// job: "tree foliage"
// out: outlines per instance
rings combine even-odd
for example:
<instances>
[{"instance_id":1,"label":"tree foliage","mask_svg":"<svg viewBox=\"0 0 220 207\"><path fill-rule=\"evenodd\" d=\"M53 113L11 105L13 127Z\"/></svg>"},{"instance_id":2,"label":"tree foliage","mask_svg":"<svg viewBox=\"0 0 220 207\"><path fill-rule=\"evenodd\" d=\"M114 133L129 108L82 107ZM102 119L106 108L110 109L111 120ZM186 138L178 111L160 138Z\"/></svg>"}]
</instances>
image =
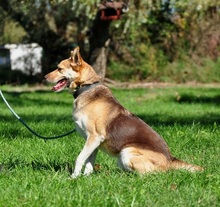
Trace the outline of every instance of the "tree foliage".
<instances>
[{"instance_id":1,"label":"tree foliage","mask_svg":"<svg viewBox=\"0 0 220 207\"><path fill-rule=\"evenodd\" d=\"M65 57L68 57L69 53L69 50L77 44L82 44L82 40L86 34L92 18L95 13L95 1L89 1L90 3L86 5L79 1L65 1L55 0L51 1L39 0L25 0L21 1L15 0L11 0L7 1L1 0L0 3L1 9L5 12L3 18L10 15L10 18L17 22L23 27L27 34L24 41L27 42L36 42L43 47L44 51L44 65L45 73L53 67L55 67L58 60Z\"/></svg>"},{"instance_id":2,"label":"tree foliage","mask_svg":"<svg viewBox=\"0 0 220 207\"><path fill-rule=\"evenodd\" d=\"M123 15L121 19L117 21L112 21L108 29L110 40L109 68L115 67L115 63L119 62L124 71L123 76L128 79L133 78L139 80L148 78L157 79L166 66L168 64L180 59L185 60L186 57L193 60L197 64L202 64L202 57L217 60L219 55L220 35L220 4L218 0L184 0L180 1L176 0L134 0L129 2L129 12ZM23 37L22 42L36 42L44 48L44 73L54 68L59 60L68 57L70 49L76 44L81 47L81 51L84 57L89 60L91 55L90 51L91 47L91 36L95 33L92 29L97 13L100 0L83 1L67 0L24 0L20 1L16 0L0 0L1 19L1 23L8 23L8 17L25 29L27 35ZM14 40L9 38L1 38L2 44ZM3 24L1 24L0 30L6 35ZM114 71L108 70L107 75L113 75ZM93 42L100 39L93 36Z\"/></svg>"}]
</instances>

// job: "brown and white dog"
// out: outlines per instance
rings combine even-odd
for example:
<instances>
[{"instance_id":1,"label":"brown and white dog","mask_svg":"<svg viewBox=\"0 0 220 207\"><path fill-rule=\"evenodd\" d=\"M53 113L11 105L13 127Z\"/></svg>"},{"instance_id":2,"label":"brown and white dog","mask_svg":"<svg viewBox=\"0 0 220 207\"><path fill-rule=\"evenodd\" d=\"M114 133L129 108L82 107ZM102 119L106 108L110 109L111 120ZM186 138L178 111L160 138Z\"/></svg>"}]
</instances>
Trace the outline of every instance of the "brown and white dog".
<instances>
[{"instance_id":1,"label":"brown and white dog","mask_svg":"<svg viewBox=\"0 0 220 207\"><path fill-rule=\"evenodd\" d=\"M79 47L76 47L71 53L71 57L60 62L57 69L45 76L46 80L57 84L53 87L53 91L62 91L66 86L75 97L74 104L73 118L77 127L77 131L84 137L86 141L82 150L76 160L75 169L71 177L75 178L81 175L81 171L85 163L84 175L88 175L93 172L95 158L98 150L98 148L118 158L118 163L121 168L128 171L136 171L142 174L155 171L165 171L171 169L185 169L193 172L202 170L202 168L185 162L175 158L171 154L167 144L153 129L139 118L128 111L114 98L109 88L100 83L100 78L92 67L83 60L79 52Z\"/></svg>"}]
</instances>

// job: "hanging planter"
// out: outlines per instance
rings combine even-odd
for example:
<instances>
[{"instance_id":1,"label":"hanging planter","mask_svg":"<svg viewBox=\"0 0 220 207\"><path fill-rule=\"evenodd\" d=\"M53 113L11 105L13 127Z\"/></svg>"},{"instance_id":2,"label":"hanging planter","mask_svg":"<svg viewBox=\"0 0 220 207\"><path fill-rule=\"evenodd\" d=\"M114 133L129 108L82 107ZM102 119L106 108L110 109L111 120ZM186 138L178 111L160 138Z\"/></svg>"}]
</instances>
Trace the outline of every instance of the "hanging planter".
<instances>
[{"instance_id":1,"label":"hanging planter","mask_svg":"<svg viewBox=\"0 0 220 207\"><path fill-rule=\"evenodd\" d=\"M112 20L116 20L120 19L122 14L128 11L128 9L127 5L123 2L106 1L106 2L100 4L99 8L100 14L100 19L106 21Z\"/></svg>"}]
</instances>

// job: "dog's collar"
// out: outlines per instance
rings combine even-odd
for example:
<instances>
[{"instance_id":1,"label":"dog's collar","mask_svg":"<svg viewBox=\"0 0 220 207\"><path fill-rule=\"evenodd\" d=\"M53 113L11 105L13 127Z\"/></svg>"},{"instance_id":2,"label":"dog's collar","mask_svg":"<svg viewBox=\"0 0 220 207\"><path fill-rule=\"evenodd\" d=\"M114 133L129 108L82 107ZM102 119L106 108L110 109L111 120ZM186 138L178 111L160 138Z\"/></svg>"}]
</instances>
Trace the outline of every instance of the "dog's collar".
<instances>
[{"instance_id":1,"label":"dog's collar","mask_svg":"<svg viewBox=\"0 0 220 207\"><path fill-rule=\"evenodd\" d=\"M76 99L79 95L88 90L102 83L98 82L94 82L94 83L82 86L83 87L77 87L75 92L73 93L73 97Z\"/></svg>"}]
</instances>

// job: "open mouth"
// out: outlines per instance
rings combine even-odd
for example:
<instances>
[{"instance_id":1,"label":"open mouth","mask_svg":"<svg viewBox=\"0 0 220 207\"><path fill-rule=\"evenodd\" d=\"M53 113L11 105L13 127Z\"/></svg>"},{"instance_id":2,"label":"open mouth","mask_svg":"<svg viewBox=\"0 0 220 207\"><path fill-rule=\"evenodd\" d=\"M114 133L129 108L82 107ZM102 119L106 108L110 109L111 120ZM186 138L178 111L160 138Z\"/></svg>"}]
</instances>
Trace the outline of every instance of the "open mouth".
<instances>
[{"instance_id":1,"label":"open mouth","mask_svg":"<svg viewBox=\"0 0 220 207\"><path fill-rule=\"evenodd\" d=\"M61 91L66 87L68 87L69 83L69 81L65 78L60 80L55 84L57 85L53 86L52 90L57 92Z\"/></svg>"}]
</instances>

